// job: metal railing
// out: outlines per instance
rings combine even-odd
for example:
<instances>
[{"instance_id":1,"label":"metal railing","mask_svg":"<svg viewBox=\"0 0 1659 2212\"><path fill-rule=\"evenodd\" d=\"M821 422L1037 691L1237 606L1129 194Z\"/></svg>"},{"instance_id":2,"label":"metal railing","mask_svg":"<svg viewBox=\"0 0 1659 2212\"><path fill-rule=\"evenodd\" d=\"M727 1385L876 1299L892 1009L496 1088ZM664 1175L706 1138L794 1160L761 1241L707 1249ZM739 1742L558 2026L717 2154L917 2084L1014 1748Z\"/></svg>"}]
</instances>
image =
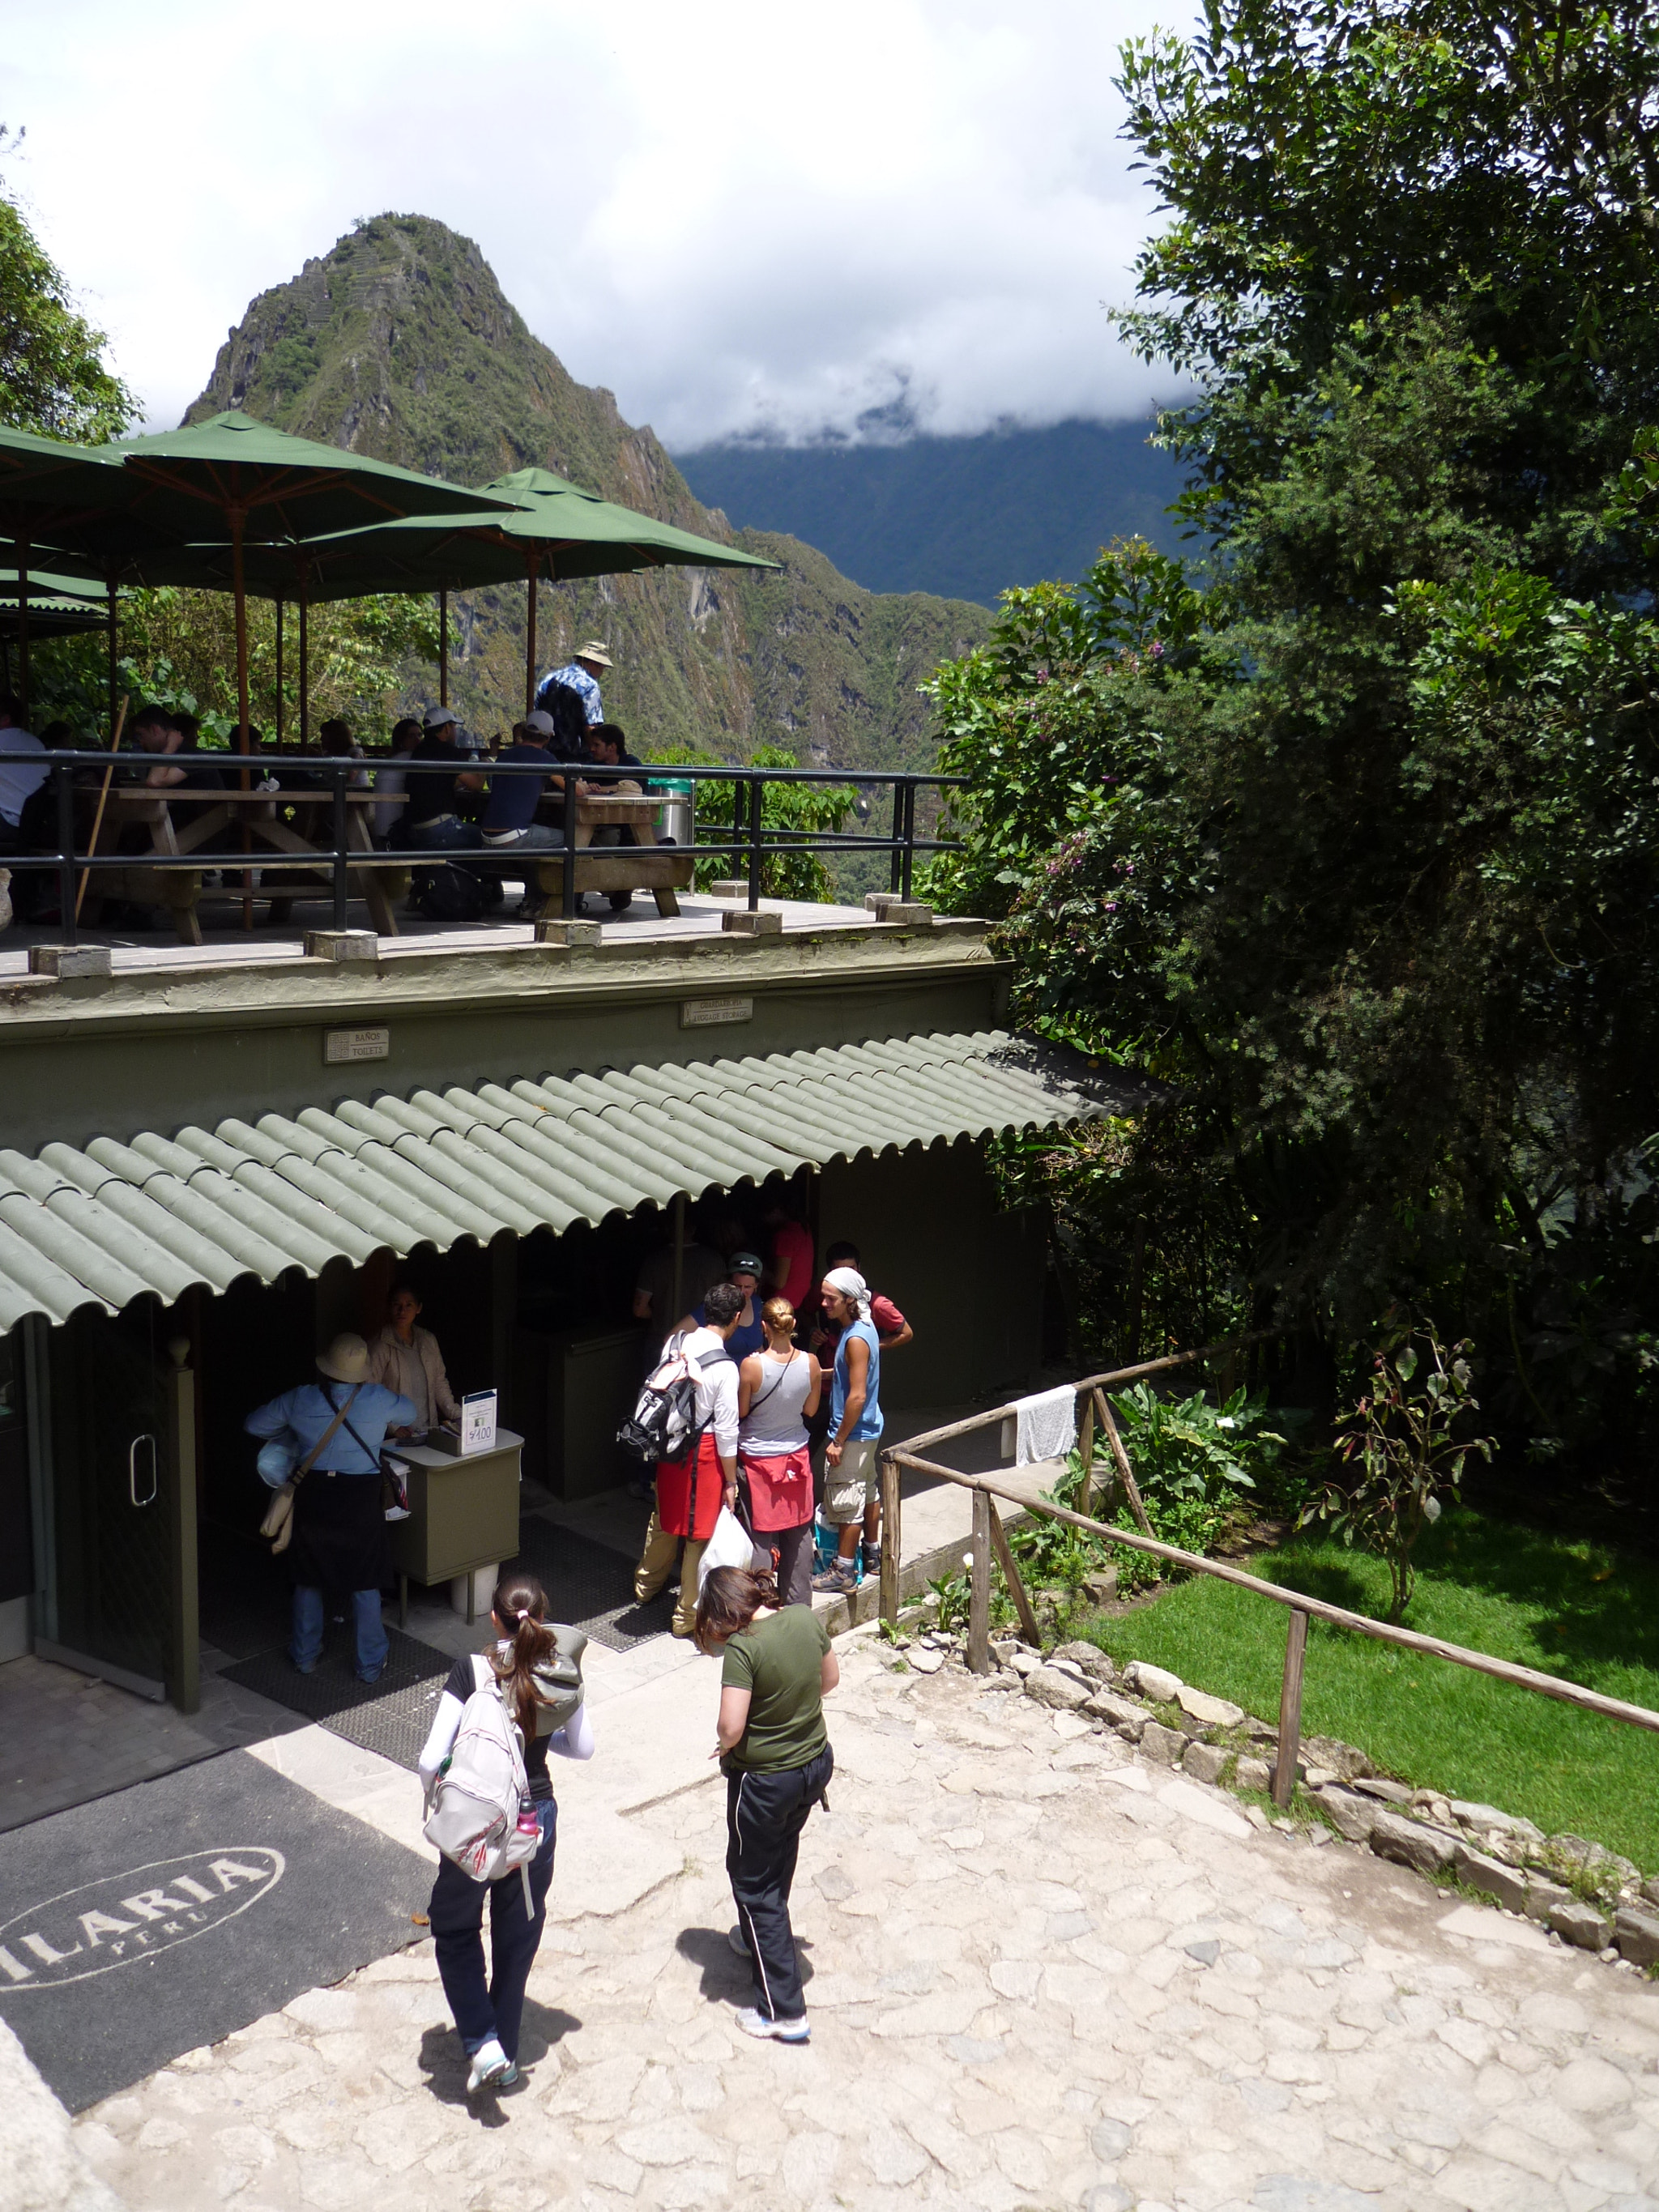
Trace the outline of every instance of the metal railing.
<instances>
[{"instance_id":1,"label":"metal railing","mask_svg":"<svg viewBox=\"0 0 1659 2212\"><path fill-rule=\"evenodd\" d=\"M1041 1648L1037 1623L1012 1557L995 1500L1146 1554L1184 1571L1223 1581L1289 1610L1272 1796L1281 1808L1291 1803L1302 1735L1301 1712L1308 1626L1310 1619L1479 1673L1589 1712L1659 1734L1659 1712L1471 1649L1384 1622L1266 1580L1238 1567L1161 1542L1153 1536L1105 1392L1107 1388L1200 1362L1225 1358L1275 1333L1258 1331L1221 1344L1081 1379L1071 1386L1087 1406L1082 1444L1084 1505L1091 1503L1094 1431L1102 1427L1138 1529L1109 1523L1040 1498L993 1474L973 1474L919 1455L917 1446L930 1448L1017 1416L1012 1403L909 1438L880 1455L883 1530L879 1613L885 1622L898 1618L902 1501L900 1469L951 1482L973 1492L968 1666L975 1674L990 1672L989 1613L993 1565L1000 1567L1027 1643Z\"/></svg>"},{"instance_id":2,"label":"metal railing","mask_svg":"<svg viewBox=\"0 0 1659 2212\"><path fill-rule=\"evenodd\" d=\"M205 751L181 755L85 749L53 750L43 757L54 793L55 840L25 851L0 852L0 865L11 870L57 874L63 942L78 943L78 906L99 873L140 870L326 874L335 929L346 929L352 874L384 867L485 866L495 875L514 856L509 850L404 843L367 849L349 840L350 793L372 800L375 793L360 781L364 771L394 765L416 774L564 779L557 806L562 845L520 848L526 868L586 850L611 854L616 848L578 848L578 781L589 785L631 780L647 785L647 796L667 805L675 785L729 784L733 787L732 825L699 825L693 855L697 861L727 857L745 885L747 908L757 910L767 859L778 855L889 854L891 892L905 902L912 896L915 856L953 849L957 841L917 835L917 792L965 785L967 777L903 770L823 770L645 763L642 767L557 761L541 763L459 753L451 763L297 753ZM76 839L76 798L94 800L112 773L155 800L179 801L186 787L145 786L142 772L165 765L211 768L231 790L255 790L276 772L304 774L311 787L331 793L325 837L318 830L312 854L257 853L240 843L227 850L134 851L82 850ZM799 830L764 820L767 787L793 785L892 792L890 833ZM566 919L575 916L578 891L575 868L563 867L560 906ZM41 754L7 750L0 731L0 759L42 765ZM279 788L266 794L278 810L293 795ZM671 853L687 849L671 843L631 849ZM212 805L198 786L190 808Z\"/></svg>"}]
</instances>

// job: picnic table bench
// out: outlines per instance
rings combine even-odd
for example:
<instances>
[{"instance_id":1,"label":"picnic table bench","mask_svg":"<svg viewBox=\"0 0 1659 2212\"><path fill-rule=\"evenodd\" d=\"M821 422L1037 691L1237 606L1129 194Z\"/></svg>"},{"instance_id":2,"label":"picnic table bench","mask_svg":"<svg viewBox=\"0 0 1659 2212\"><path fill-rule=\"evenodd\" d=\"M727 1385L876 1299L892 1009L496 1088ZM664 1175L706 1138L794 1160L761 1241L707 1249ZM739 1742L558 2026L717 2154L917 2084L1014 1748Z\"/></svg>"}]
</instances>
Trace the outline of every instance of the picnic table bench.
<instances>
[{"instance_id":1,"label":"picnic table bench","mask_svg":"<svg viewBox=\"0 0 1659 2212\"><path fill-rule=\"evenodd\" d=\"M659 844L655 823L663 802L659 797L647 795L579 796L576 802L576 851L573 860L576 894L588 892L620 895L640 890L651 890L659 915L672 919L679 914L676 890L692 888L696 855L690 848ZM562 850L537 855L538 887L551 896L562 896L564 860ZM593 845L594 832L610 825L632 830L636 843Z\"/></svg>"},{"instance_id":2,"label":"picnic table bench","mask_svg":"<svg viewBox=\"0 0 1659 2212\"><path fill-rule=\"evenodd\" d=\"M141 823L149 829L152 851L173 859L223 845L234 826L280 858L235 863L266 871L316 870L325 883L332 882L332 851L306 838L282 817L283 809L327 808L326 827L331 827L334 793L325 790L289 790L270 793L143 786L112 789L107 811L115 822ZM100 896L125 894L169 908L180 941L200 945L204 941L197 910L201 890L200 874L182 869L149 870L137 859L124 885L112 871L100 871L95 889ZM347 863L360 884L378 934L398 935L392 902L407 880L407 868L365 857ZM374 854L368 810L387 800L368 791L346 793L346 842L356 854ZM272 921L284 921L296 891L291 887L258 894L272 900ZM174 823L171 810L185 805L199 811L182 828Z\"/></svg>"}]
</instances>

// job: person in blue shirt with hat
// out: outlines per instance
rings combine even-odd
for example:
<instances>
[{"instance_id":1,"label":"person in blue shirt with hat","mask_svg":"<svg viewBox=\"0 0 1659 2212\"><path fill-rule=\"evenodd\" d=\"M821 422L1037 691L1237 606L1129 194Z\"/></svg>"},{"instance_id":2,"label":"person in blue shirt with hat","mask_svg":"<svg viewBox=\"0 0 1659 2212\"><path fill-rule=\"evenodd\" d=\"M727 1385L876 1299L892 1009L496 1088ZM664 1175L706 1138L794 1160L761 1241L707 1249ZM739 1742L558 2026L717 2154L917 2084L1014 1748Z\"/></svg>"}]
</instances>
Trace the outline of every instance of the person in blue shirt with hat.
<instances>
[{"instance_id":1,"label":"person in blue shirt with hat","mask_svg":"<svg viewBox=\"0 0 1659 2212\"><path fill-rule=\"evenodd\" d=\"M249 1434L267 1441L258 1457L261 1475L271 1487L287 1491L293 1508L285 1550L294 1584L291 1660L300 1674L313 1672L323 1645L325 1594L349 1594L354 1624L357 1679L368 1684L379 1679L390 1648L381 1614L381 1591L394 1572L382 1500L380 1455L388 1429L413 1425L417 1410L408 1398L369 1379L369 1350L361 1335L340 1334L315 1361L322 1381L299 1385L248 1413L243 1425Z\"/></svg>"}]
</instances>

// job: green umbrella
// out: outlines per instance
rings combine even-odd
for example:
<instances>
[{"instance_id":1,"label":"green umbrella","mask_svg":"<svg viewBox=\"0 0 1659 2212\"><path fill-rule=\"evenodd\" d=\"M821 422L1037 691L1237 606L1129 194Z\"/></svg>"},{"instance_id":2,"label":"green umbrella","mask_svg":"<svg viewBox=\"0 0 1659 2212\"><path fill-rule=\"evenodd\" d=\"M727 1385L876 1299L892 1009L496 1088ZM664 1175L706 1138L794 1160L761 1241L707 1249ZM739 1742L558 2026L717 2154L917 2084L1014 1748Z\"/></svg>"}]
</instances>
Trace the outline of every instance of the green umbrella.
<instances>
[{"instance_id":1,"label":"green umbrella","mask_svg":"<svg viewBox=\"0 0 1659 2212\"><path fill-rule=\"evenodd\" d=\"M346 596L351 585L358 591L435 591L444 604L450 590L471 589L523 579L527 584L526 714L533 702L538 580L631 572L666 565L772 569L778 564L608 502L544 470L529 467L495 479L474 495L480 509L491 501L512 501L511 511L417 518L351 532L299 548L313 564L324 596Z\"/></svg>"},{"instance_id":2,"label":"green umbrella","mask_svg":"<svg viewBox=\"0 0 1659 2212\"><path fill-rule=\"evenodd\" d=\"M220 524L229 542L229 586L234 594L240 748L246 750L248 720L245 546L252 542L301 539L397 518L504 507L507 502L341 448L296 438L234 410L171 433L118 441L110 449L140 485L131 510L135 518L186 542L209 539Z\"/></svg>"},{"instance_id":3,"label":"green umbrella","mask_svg":"<svg viewBox=\"0 0 1659 2212\"><path fill-rule=\"evenodd\" d=\"M13 570L13 628L19 642L19 688L27 703L29 684L29 635L35 606L33 555L39 548L57 547L66 538L108 527L131 503L133 489L117 459L106 450L88 448L14 428L0 428L0 536ZM50 557L55 572L64 566L55 552Z\"/></svg>"}]
</instances>

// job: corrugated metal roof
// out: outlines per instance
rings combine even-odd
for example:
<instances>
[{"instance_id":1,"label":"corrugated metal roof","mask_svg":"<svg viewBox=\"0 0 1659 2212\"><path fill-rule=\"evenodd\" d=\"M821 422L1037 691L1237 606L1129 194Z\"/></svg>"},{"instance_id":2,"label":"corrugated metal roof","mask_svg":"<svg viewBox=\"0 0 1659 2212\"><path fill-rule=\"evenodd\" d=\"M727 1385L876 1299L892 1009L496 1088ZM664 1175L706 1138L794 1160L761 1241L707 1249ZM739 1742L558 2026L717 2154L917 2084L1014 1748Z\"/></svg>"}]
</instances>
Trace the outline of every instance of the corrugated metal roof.
<instances>
[{"instance_id":1,"label":"corrugated metal roof","mask_svg":"<svg viewBox=\"0 0 1659 2212\"><path fill-rule=\"evenodd\" d=\"M60 1322L88 1304L115 1310L147 1291L169 1304L194 1284L220 1291L243 1275L270 1282L293 1267L313 1276L336 1255L360 1263L382 1247L396 1252L568 1226L809 1165L1012 1128L1049 1127L1123 1110L1127 1088L1088 1073L1079 1060L1002 1032L982 1032L538 1079L355 1102L176 1132L46 1146L36 1158L0 1148L0 1328L32 1312Z\"/></svg>"}]
</instances>

